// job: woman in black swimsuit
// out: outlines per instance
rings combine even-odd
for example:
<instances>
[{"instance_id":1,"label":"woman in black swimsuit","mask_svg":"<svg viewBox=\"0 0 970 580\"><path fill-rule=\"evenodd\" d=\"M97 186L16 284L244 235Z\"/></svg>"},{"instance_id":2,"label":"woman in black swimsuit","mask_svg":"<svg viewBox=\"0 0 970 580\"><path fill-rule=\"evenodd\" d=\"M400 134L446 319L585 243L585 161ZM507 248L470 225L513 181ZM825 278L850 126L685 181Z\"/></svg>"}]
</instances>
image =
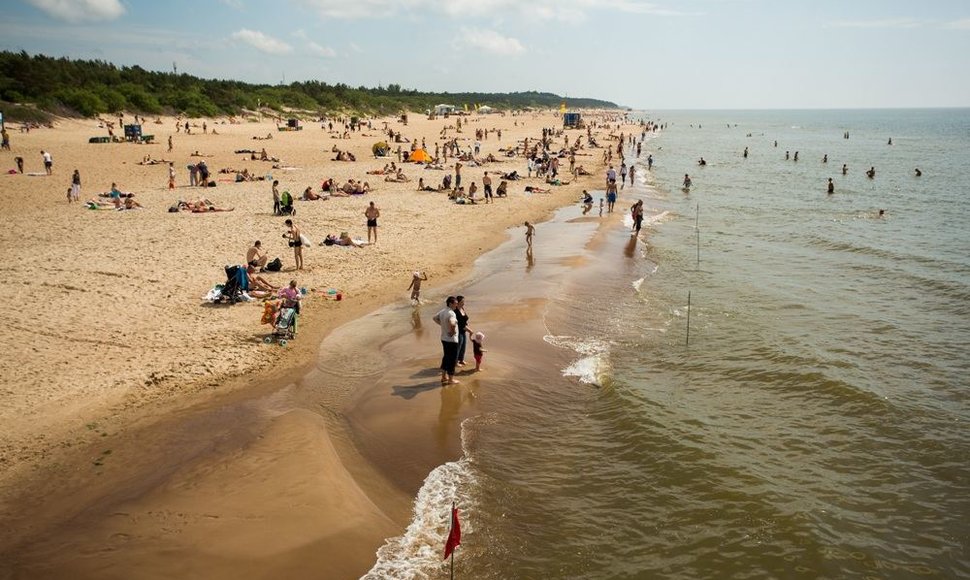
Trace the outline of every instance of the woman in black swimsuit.
<instances>
[{"instance_id":1,"label":"woman in black swimsuit","mask_svg":"<svg viewBox=\"0 0 970 580\"><path fill-rule=\"evenodd\" d=\"M469 318L464 309L464 296L457 296L456 300L457 304L454 310L457 318L459 345L458 343L458 357L457 366L465 366L464 356L467 344L467 336L472 332L467 326Z\"/></svg>"}]
</instances>

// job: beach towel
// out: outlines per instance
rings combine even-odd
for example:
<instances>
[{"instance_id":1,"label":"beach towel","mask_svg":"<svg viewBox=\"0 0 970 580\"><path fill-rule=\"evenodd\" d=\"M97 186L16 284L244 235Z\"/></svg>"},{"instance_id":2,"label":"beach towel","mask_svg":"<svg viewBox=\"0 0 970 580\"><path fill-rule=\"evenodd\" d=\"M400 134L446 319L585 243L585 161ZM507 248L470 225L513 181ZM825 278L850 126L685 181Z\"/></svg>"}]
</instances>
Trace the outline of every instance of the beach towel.
<instances>
[{"instance_id":1,"label":"beach towel","mask_svg":"<svg viewBox=\"0 0 970 580\"><path fill-rule=\"evenodd\" d=\"M203 296L202 300L209 302L217 302L221 299L222 295L222 290L224 286L220 284L213 287L207 294Z\"/></svg>"}]
</instances>

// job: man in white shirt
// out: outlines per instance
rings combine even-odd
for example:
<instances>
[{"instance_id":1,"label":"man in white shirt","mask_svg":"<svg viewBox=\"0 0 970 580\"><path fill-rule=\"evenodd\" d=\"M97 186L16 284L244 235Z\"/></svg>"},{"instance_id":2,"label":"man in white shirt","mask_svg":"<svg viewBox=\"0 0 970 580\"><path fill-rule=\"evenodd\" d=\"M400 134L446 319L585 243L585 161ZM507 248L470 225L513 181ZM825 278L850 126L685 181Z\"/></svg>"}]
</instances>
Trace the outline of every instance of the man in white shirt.
<instances>
[{"instance_id":1,"label":"man in white shirt","mask_svg":"<svg viewBox=\"0 0 970 580\"><path fill-rule=\"evenodd\" d=\"M458 380L454 379L455 370L457 362L459 343L457 317L454 310L457 305L455 296L449 296L446 300L446 307L434 315L433 319L441 328L441 340L443 351L441 366L441 379L442 385L459 384Z\"/></svg>"}]
</instances>

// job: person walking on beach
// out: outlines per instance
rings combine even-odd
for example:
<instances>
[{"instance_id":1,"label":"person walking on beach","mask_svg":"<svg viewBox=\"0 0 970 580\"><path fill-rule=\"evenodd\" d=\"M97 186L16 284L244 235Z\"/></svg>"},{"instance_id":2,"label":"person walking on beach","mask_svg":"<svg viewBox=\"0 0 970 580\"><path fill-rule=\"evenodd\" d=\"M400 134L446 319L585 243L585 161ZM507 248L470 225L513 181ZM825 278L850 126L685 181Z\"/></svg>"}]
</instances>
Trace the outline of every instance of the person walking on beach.
<instances>
[{"instance_id":1,"label":"person walking on beach","mask_svg":"<svg viewBox=\"0 0 970 580\"><path fill-rule=\"evenodd\" d=\"M632 235L635 236L639 234L641 230L644 215L643 206L643 201L639 199L631 208L631 216L633 220L633 228Z\"/></svg>"},{"instance_id":2,"label":"person walking on beach","mask_svg":"<svg viewBox=\"0 0 970 580\"><path fill-rule=\"evenodd\" d=\"M620 171L621 183L621 188L625 187L626 180L627 176L627 167L625 161L621 163Z\"/></svg>"},{"instance_id":3,"label":"person walking on beach","mask_svg":"<svg viewBox=\"0 0 970 580\"><path fill-rule=\"evenodd\" d=\"M47 175L52 175L52 157L50 153L43 150L41 150L41 154L44 162L45 170Z\"/></svg>"},{"instance_id":4,"label":"person walking on beach","mask_svg":"<svg viewBox=\"0 0 970 580\"><path fill-rule=\"evenodd\" d=\"M283 223L289 228L287 233L283 234L283 238L289 238L288 245L294 249L294 257L297 270L303 270L303 260L302 253L303 239L299 229L290 218Z\"/></svg>"},{"instance_id":5,"label":"person walking on beach","mask_svg":"<svg viewBox=\"0 0 970 580\"><path fill-rule=\"evenodd\" d=\"M648 166L648 171L652 170L653 160L652 154L648 154L647 162Z\"/></svg>"},{"instance_id":6,"label":"person walking on beach","mask_svg":"<svg viewBox=\"0 0 970 580\"><path fill-rule=\"evenodd\" d=\"M0 132L0 149L9 151L11 150L9 134L4 126Z\"/></svg>"},{"instance_id":7,"label":"person walking on beach","mask_svg":"<svg viewBox=\"0 0 970 580\"><path fill-rule=\"evenodd\" d=\"M610 165L607 171L606 176L607 186L611 182L615 182L616 178L616 172L612 165Z\"/></svg>"},{"instance_id":8,"label":"person walking on beach","mask_svg":"<svg viewBox=\"0 0 970 580\"><path fill-rule=\"evenodd\" d=\"M456 298L448 295L444 308L434 315L433 319L441 328L440 336L443 352L440 368L441 372L441 385L459 384L459 381L454 378L458 352L458 324L454 309L456 305Z\"/></svg>"},{"instance_id":9,"label":"person walking on beach","mask_svg":"<svg viewBox=\"0 0 970 580\"><path fill-rule=\"evenodd\" d=\"M365 211L365 216L367 220L368 243L376 243L377 239L377 220L380 215L380 210L376 206L374 201L370 201L369 205Z\"/></svg>"},{"instance_id":10,"label":"person walking on beach","mask_svg":"<svg viewBox=\"0 0 970 580\"><path fill-rule=\"evenodd\" d=\"M535 234L535 227L528 220L523 224L526 228L525 236L527 244L527 248L530 249L532 248L533 238Z\"/></svg>"},{"instance_id":11,"label":"person walking on beach","mask_svg":"<svg viewBox=\"0 0 970 580\"><path fill-rule=\"evenodd\" d=\"M198 183L198 166L193 163L186 166L190 174L190 186L196 186Z\"/></svg>"},{"instance_id":12,"label":"person walking on beach","mask_svg":"<svg viewBox=\"0 0 970 580\"><path fill-rule=\"evenodd\" d=\"M422 283L428 279L426 272L416 271L412 272L412 279L408 288L411 292L410 298L413 304L420 304L420 291Z\"/></svg>"},{"instance_id":13,"label":"person walking on beach","mask_svg":"<svg viewBox=\"0 0 970 580\"><path fill-rule=\"evenodd\" d=\"M168 147L167 151L170 152L174 151L173 150L173 139L171 135L169 135L168 138Z\"/></svg>"},{"instance_id":14,"label":"person walking on beach","mask_svg":"<svg viewBox=\"0 0 970 580\"><path fill-rule=\"evenodd\" d=\"M169 166L168 170L169 176L168 189L173 190L175 189L175 175L174 162L169 162Z\"/></svg>"},{"instance_id":15,"label":"person walking on beach","mask_svg":"<svg viewBox=\"0 0 970 580\"><path fill-rule=\"evenodd\" d=\"M72 176L71 188L70 189L69 202L74 201L79 201L81 182L80 174L78 169L75 169Z\"/></svg>"},{"instance_id":16,"label":"person walking on beach","mask_svg":"<svg viewBox=\"0 0 970 580\"><path fill-rule=\"evenodd\" d=\"M461 174L460 172L463 165L459 162L457 162L454 167L455 171L455 189L459 188L461 184Z\"/></svg>"},{"instance_id":17,"label":"person walking on beach","mask_svg":"<svg viewBox=\"0 0 970 580\"><path fill-rule=\"evenodd\" d=\"M617 186L615 180L611 180L607 186L606 192L607 210L608 214L613 212L615 203L617 199Z\"/></svg>"}]
</instances>

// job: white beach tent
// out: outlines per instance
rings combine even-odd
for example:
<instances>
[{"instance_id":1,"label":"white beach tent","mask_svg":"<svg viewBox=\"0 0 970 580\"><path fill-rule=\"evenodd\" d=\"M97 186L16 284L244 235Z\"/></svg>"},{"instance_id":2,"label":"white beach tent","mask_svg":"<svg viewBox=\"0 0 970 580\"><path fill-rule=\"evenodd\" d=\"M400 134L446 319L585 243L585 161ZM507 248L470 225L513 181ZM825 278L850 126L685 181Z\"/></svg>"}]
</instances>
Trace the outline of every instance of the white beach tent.
<instances>
[{"instance_id":1,"label":"white beach tent","mask_svg":"<svg viewBox=\"0 0 970 580\"><path fill-rule=\"evenodd\" d=\"M477 112L480 114L489 114L495 112L495 109L487 105L482 105L478 107Z\"/></svg>"},{"instance_id":2,"label":"white beach tent","mask_svg":"<svg viewBox=\"0 0 970 580\"><path fill-rule=\"evenodd\" d=\"M452 105L444 104L440 104L434 107L434 112L436 115L453 114L457 112L457 107Z\"/></svg>"}]
</instances>

